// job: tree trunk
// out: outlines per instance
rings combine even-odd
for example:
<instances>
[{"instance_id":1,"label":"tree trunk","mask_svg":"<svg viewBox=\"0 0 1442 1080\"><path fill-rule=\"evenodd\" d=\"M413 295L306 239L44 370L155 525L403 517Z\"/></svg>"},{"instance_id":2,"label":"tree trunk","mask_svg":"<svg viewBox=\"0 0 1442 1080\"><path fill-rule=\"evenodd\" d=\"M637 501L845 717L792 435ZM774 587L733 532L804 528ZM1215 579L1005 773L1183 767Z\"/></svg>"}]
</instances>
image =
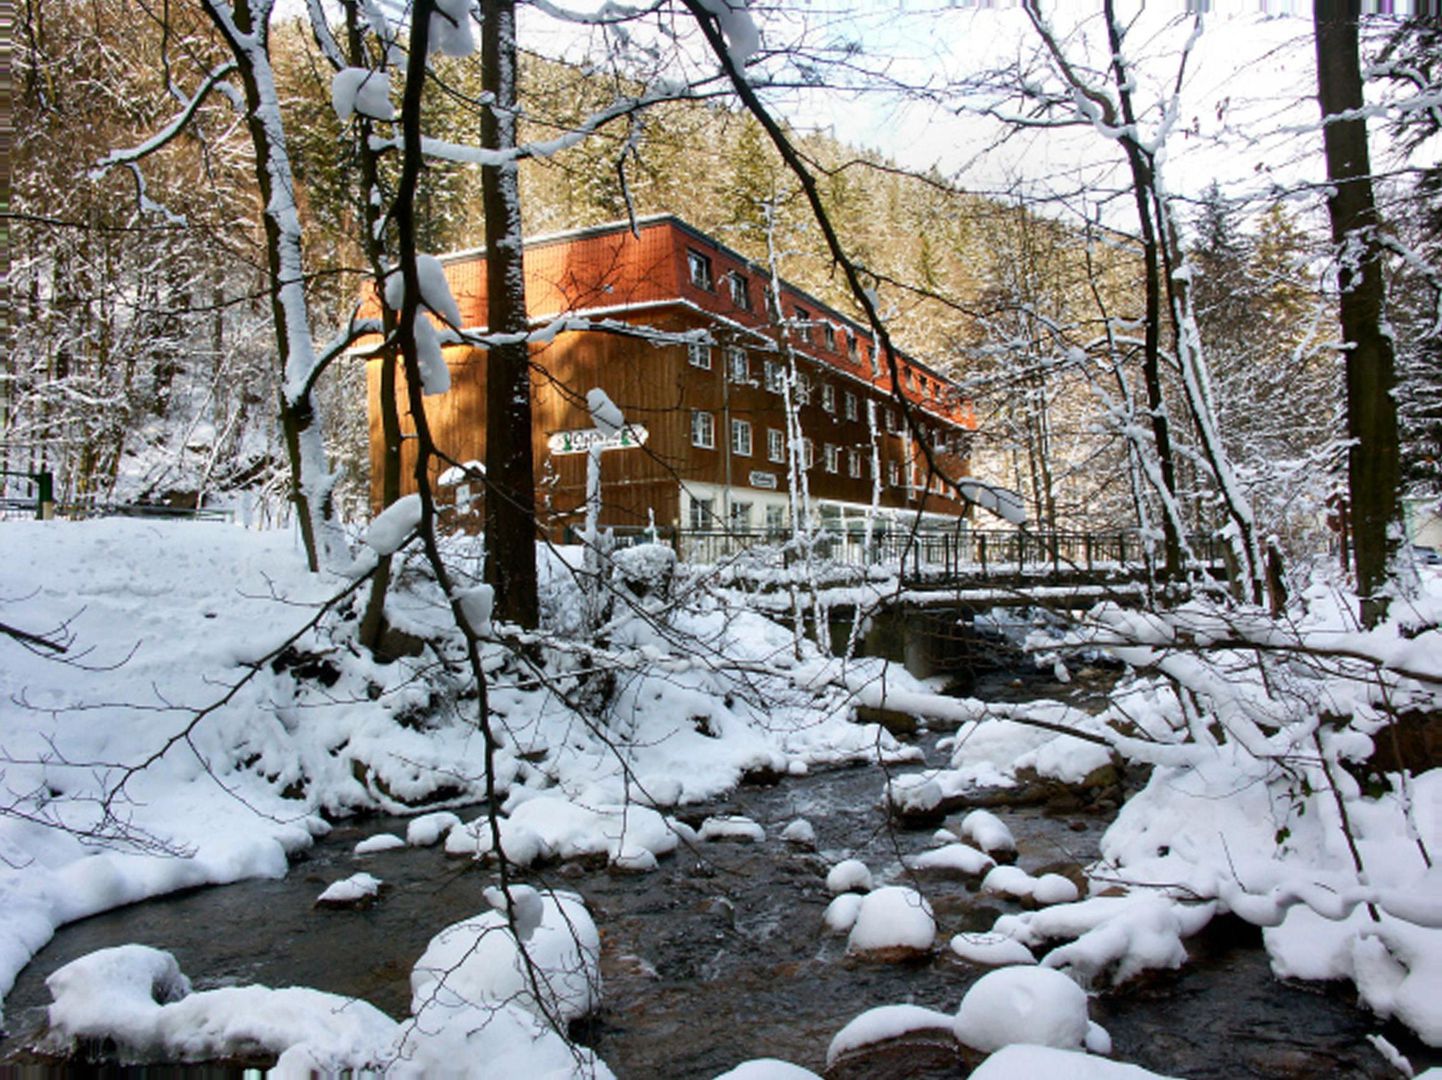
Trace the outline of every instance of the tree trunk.
<instances>
[{"instance_id":1,"label":"tree trunk","mask_svg":"<svg viewBox=\"0 0 1442 1080\"><path fill-rule=\"evenodd\" d=\"M1365 122L1355 111L1363 107L1356 6L1336 0L1313 0L1319 102L1324 122L1324 141L1331 196L1326 200L1339 261L1340 321L1346 354L1345 375L1350 446L1348 462L1354 560L1363 623L1372 627L1386 614L1387 600L1382 594L1399 533L1392 526L1400 523L1400 468L1393 340L1384 327L1385 295Z\"/></svg>"},{"instance_id":2,"label":"tree trunk","mask_svg":"<svg viewBox=\"0 0 1442 1080\"><path fill-rule=\"evenodd\" d=\"M490 346L487 362L486 488L486 581L494 587L497 617L530 629L538 623L529 345L520 341ZM528 328L521 245L522 229L516 162L482 167L482 198L485 221L488 327L490 334L524 335ZM481 140L486 149L508 149L516 146L516 84L515 13L513 0L483 0L482 47L483 86L494 102L482 111Z\"/></svg>"}]
</instances>

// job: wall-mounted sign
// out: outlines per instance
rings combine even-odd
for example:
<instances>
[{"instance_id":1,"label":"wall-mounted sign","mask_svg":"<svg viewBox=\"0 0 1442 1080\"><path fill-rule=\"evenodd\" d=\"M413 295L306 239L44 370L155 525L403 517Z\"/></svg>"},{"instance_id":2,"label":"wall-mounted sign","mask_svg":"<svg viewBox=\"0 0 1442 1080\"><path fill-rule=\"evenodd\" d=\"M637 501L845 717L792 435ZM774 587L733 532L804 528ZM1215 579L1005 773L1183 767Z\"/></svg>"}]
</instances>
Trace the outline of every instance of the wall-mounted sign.
<instances>
[{"instance_id":1,"label":"wall-mounted sign","mask_svg":"<svg viewBox=\"0 0 1442 1080\"><path fill-rule=\"evenodd\" d=\"M750 486L762 489L775 490L779 486L776 474L763 471L750 471L748 479Z\"/></svg>"},{"instance_id":2,"label":"wall-mounted sign","mask_svg":"<svg viewBox=\"0 0 1442 1080\"><path fill-rule=\"evenodd\" d=\"M570 431L557 432L549 437L548 446L551 453L557 455L587 453L594 445L605 451L634 448L645 443L650 435L646 426L630 423L615 434L605 435L593 428Z\"/></svg>"}]
</instances>

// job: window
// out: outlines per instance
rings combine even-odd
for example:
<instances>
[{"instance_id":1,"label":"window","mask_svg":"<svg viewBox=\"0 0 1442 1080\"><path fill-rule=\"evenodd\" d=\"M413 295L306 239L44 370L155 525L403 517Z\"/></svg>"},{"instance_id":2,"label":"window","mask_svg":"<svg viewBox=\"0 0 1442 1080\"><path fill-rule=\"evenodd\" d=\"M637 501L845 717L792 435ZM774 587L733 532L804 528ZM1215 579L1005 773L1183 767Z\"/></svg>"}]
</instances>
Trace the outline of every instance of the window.
<instances>
[{"instance_id":1,"label":"window","mask_svg":"<svg viewBox=\"0 0 1442 1080\"><path fill-rule=\"evenodd\" d=\"M767 454L770 461L778 463L784 463L786 459L785 452L785 439L784 434L780 429L769 428L767 432Z\"/></svg>"},{"instance_id":2,"label":"window","mask_svg":"<svg viewBox=\"0 0 1442 1080\"><path fill-rule=\"evenodd\" d=\"M845 419L854 421L858 419L858 404L857 399L854 393L850 391L845 391L843 401Z\"/></svg>"},{"instance_id":3,"label":"window","mask_svg":"<svg viewBox=\"0 0 1442 1080\"><path fill-rule=\"evenodd\" d=\"M847 352L848 358L853 364L859 363L858 340L856 336L852 334L847 334Z\"/></svg>"},{"instance_id":4,"label":"window","mask_svg":"<svg viewBox=\"0 0 1442 1080\"><path fill-rule=\"evenodd\" d=\"M772 360L765 361L764 374L765 389L770 392L778 394L782 393L784 381L784 368L780 361Z\"/></svg>"},{"instance_id":5,"label":"window","mask_svg":"<svg viewBox=\"0 0 1442 1080\"><path fill-rule=\"evenodd\" d=\"M691 365L698 368L708 370L712 368L712 351L711 346L704 343L693 342L688 345L688 360Z\"/></svg>"},{"instance_id":6,"label":"window","mask_svg":"<svg viewBox=\"0 0 1442 1080\"><path fill-rule=\"evenodd\" d=\"M749 381L749 359L747 353L739 347L729 347L726 352L730 379L735 383L745 383Z\"/></svg>"},{"instance_id":7,"label":"window","mask_svg":"<svg viewBox=\"0 0 1442 1080\"><path fill-rule=\"evenodd\" d=\"M897 415L894 410L888 409L886 412L886 429L889 433L896 434L900 431Z\"/></svg>"},{"instance_id":8,"label":"window","mask_svg":"<svg viewBox=\"0 0 1442 1080\"><path fill-rule=\"evenodd\" d=\"M822 407L826 412L834 414L836 410L836 391L833 385L829 383L822 386Z\"/></svg>"},{"instance_id":9,"label":"window","mask_svg":"<svg viewBox=\"0 0 1442 1080\"><path fill-rule=\"evenodd\" d=\"M692 530L705 530L713 527L713 500L698 498L693 495L690 499L689 525Z\"/></svg>"},{"instance_id":10,"label":"window","mask_svg":"<svg viewBox=\"0 0 1442 1080\"><path fill-rule=\"evenodd\" d=\"M825 348L829 351L836 351L836 334L835 327L829 323L823 323L822 328L823 341Z\"/></svg>"},{"instance_id":11,"label":"window","mask_svg":"<svg viewBox=\"0 0 1442 1080\"><path fill-rule=\"evenodd\" d=\"M862 460L860 451L856 449L850 449L848 452L848 473L851 478L859 478L861 475L861 462Z\"/></svg>"},{"instance_id":12,"label":"window","mask_svg":"<svg viewBox=\"0 0 1442 1080\"><path fill-rule=\"evenodd\" d=\"M737 502L733 501L730 506L730 528L734 531L749 531L751 524L751 517L753 505L751 502Z\"/></svg>"},{"instance_id":13,"label":"window","mask_svg":"<svg viewBox=\"0 0 1442 1080\"><path fill-rule=\"evenodd\" d=\"M809 377L804 374L798 374L795 386L795 398L798 405L806 405L810 403L811 397L811 383Z\"/></svg>"},{"instance_id":14,"label":"window","mask_svg":"<svg viewBox=\"0 0 1442 1080\"><path fill-rule=\"evenodd\" d=\"M751 301L749 287L749 282L746 276L737 271L732 271L727 278L729 292L734 305L738 308L747 311L751 310Z\"/></svg>"},{"instance_id":15,"label":"window","mask_svg":"<svg viewBox=\"0 0 1442 1080\"><path fill-rule=\"evenodd\" d=\"M825 471L831 474L835 474L839 472L839 467L840 451L839 447L833 444L827 443L824 447L824 455Z\"/></svg>"},{"instance_id":16,"label":"window","mask_svg":"<svg viewBox=\"0 0 1442 1080\"><path fill-rule=\"evenodd\" d=\"M715 447L715 425L713 415L709 412L693 410L691 416L691 432L693 445L697 447L711 449Z\"/></svg>"},{"instance_id":17,"label":"window","mask_svg":"<svg viewBox=\"0 0 1442 1080\"><path fill-rule=\"evenodd\" d=\"M767 533L773 536L783 533L785 529L785 508L778 505L766 505L765 510L765 525Z\"/></svg>"},{"instance_id":18,"label":"window","mask_svg":"<svg viewBox=\"0 0 1442 1080\"><path fill-rule=\"evenodd\" d=\"M802 444L802 468L809 470L814 466L814 444L810 438L804 438Z\"/></svg>"},{"instance_id":19,"label":"window","mask_svg":"<svg viewBox=\"0 0 1442 1080\"><path fill-rule=\"evenodd\" d=\"M899 466L897 462L892 461L888 463L888 481L891 487L895 487L899 485Z\"/></svg>"},{"instance_id":20,"label":"window","mask_svg":"<svg viewBox=\"0 0 1442 1080\"><path fill-rule=\"evenodd\" d=\"M733 419L731 423L731 449L736 455L748 456L752 455L752 426L750 422L745 420Z\"/></svg>"},{"instance_id":21,"label":"window","mask_svg":"<svg viewBox=\"0 0 1442 1080\"><path fill-rule=\"evenodd\" d=\"M711 262L709 257L697 251L688 249L687 254L688 267L691 283L697 287L709 291L713 290L713 282Z\"/></svg>"},{"instance_id":22,"label":"window","mask_svg":"<svg viewBox=\"0 0 1442 1080\"><path fill-rule=\"evenodd\" d=\"M812 315L805 309L797 306L792 313L797 324L798 334L801 341L807 344L812 344Z\"/></svg>"}]
</instances>

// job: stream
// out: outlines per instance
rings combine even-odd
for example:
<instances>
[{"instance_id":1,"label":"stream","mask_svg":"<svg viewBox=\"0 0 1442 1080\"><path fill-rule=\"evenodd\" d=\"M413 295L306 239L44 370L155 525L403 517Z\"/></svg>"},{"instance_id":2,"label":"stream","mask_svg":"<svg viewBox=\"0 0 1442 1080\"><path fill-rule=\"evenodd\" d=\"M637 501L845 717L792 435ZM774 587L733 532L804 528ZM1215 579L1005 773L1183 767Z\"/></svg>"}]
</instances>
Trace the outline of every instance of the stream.
<instances>
[{"instance_id":1,"label":"stream","mask_svg":"<svg viewBox=\"0 0 1442 1080\"><path fill-rule=\"evenodd\" d=\"M602 935L603 1009L576 1032L622 1078L709 1078L751 1057L781 1057L821 1073L829 1040L851 1017L872 1006L908 1002L953 1012L969 985L985 972L954 959L944 944L959 930L985 930L1012 904L971 891L962 882L927 879L923 885L939 920L938 948L927 962L893 966L846 958L844 937L824 933L825 873L841 857L860 856L881 880L901 878L900 856L932 846L931 830L894 831L877 801L884 777L877 767L856 767L788 779L773 787L743 786L722 800L681 813L688 822L714 812L745 814L767 828L764 843L712 842L663 860L659 871L637 877L567 865L524 876L530 883L574 890L586 898ZM300 985L363 998L399 1019L408 1013L410 967L441 927L485 909L482 891L494 873L434 848L405 848L357 858L352 847L369 834L405 831L405 819L376 817L345 823L296 859L287 878L193 890L125 907L62 928L20 976L4 1007L10 1036L0 1043L0 1066L23 1059L23 1048L44 1020L46 974L92 950L134 941L171 951L199 989L238 984ZM1113 1035L1115 1058L1179 1077L1397 1077L1365 1037L1381 1031L1420 1067L1436 1058L1399 1029L1357 1009L1349 987L1283 984L1272 978L1257 932L1223 923L1190 942L1194 962L1092 1000L1091 1015ZM1025 870L1094 859L1106 819L1090 813L1054 814L1030 807L996 810L1013 830ZM385 880L389 890L368 910L324 910L312 906L325 885L363 869ZM956 1076L955 1065L911 1059L865 1073L869 1076ZM817 851L798 850L778 836L795 817L807 817L817 832ZM1017 688L998 677L977 687L978 697L1003 696ZM1028 679L1027 697L1069 692ZM940 762L932 737L920 737L930 762Z\"/></svg>"}]
</instances>

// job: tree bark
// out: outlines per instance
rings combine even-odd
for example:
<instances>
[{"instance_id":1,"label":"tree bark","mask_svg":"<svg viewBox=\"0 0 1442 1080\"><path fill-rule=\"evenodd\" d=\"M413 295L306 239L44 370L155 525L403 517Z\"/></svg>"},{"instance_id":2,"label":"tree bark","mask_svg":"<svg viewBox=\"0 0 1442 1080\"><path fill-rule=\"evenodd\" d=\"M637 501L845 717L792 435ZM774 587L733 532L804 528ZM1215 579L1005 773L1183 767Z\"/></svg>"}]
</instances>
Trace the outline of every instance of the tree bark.
<instances>
[{"instance_id":1,"label":"tree bark","mask_svg":"<svg viewBox=\"0 0 1442 1080\"><path fill-rule=\"evenodd\" d=\"M1396 549L1400 524L1400 473L1394 344L1384 325L1385 295L1365 122L1361 115L1363 93L1359 57L1357 4L1335 0L1314 0L1314 35L1317 58L1318 99L1324 123L1324 144L1331 192L1327 203L1339 264L1339 317L1346 356L1345 369L1349 447L1348 465L1355 574L1363 623L1371 627L1386 615L1387 599L1381 594L1388 579L1388 565Z\"/></svg>"},{"instance_id":2,"label":"tree bark","mask_svg":"<svg viewBox=\"0 0 1442 1080\"><path fill-rule=\"evenodd\" d=\"M517 335L518 341L490 346L487 359L486 492L486 581L494 587L496 617L532 629L538 622L529 347L523 337L528 328L521 245L522 229L516 161L482 167L482 201L484 210L489 334ZM515 15L513 0L483 0L482 49L483 85L492 101L481 113L481 142L486 149L505 150L517 145Z\"/></svg>"}]
</instances>

